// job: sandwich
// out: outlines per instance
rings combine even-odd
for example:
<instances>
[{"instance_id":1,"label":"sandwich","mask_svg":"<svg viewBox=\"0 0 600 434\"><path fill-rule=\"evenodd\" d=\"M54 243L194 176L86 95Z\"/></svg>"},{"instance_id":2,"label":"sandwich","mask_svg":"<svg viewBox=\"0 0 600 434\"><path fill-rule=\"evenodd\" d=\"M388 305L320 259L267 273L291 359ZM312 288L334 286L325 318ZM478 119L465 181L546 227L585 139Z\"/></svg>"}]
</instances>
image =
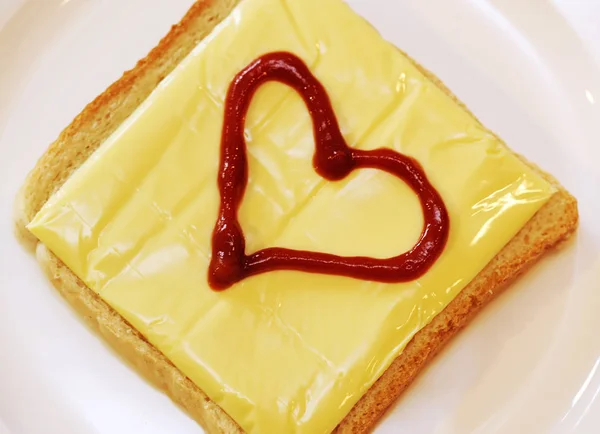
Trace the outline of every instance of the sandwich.
<instances>
[{"instance_id":1,"label":"sandwich","mask_svg":"<svg viewBox=\"0 0 600 434\"><path fill-rule=\"evenodd\" d=\"M444 345L496 296L547 251L561 244L577 229L577 202L554 178L509 149L499 137L484 127L441 81L389 42L341 0L199 0L149 55L87 106L49 147L28 176L17 201L17 234L34 248L40 264L65 299L123 357L178 404L209 433L367 433Z\"/></svg>"}]
</instances>

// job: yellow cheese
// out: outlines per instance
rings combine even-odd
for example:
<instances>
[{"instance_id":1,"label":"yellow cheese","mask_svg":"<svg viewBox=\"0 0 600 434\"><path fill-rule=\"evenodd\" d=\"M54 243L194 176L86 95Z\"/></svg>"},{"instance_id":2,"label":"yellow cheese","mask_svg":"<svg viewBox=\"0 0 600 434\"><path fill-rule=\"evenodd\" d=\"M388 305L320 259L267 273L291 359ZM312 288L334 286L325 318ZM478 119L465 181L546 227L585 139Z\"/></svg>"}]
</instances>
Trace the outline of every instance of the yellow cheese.
<instances>
[{"instance_id":1,"label":"yellow cheese","mask_svg":"<svg viewBox=\"0 0 600 434\"><path fill-rule=\"evenodd\" d=\"M212 32L43 207L28 228L96 292L133 325L249 433L329 433L402 350L408 341L454 298L553 194L552 187L516 158L340 0L244 0L228 18ZM301 56L328 91L348 144L365 149L387 146L418 159L443 198L450 213L451 231L446 250L430 271L417 281L400 284L384 284L339 277L281 271L250 278L219 294L207 286L210 241L218 207L217 172L224 96L233 77L258 56L279 49ZM240 214L249 253L271 245L349 255L394 256L410 248L418 238L424 219L415 194L397 178L374 170L360 170L341 182L326 182L312 168L313 140L311 121L299 96L281 84L268 84L257 93L247 120L247 137L250 159L250 181Z\"/></svg>"}]
</instances>

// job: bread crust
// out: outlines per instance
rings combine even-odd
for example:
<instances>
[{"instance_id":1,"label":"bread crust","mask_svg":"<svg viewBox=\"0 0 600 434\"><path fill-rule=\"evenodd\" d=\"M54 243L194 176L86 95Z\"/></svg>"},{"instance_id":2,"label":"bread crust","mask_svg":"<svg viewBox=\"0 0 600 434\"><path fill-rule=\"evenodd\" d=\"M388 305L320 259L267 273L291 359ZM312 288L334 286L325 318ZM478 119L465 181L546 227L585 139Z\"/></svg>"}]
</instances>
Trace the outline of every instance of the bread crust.
<instances>
[{"instance_id":1,"label":"bread crust","mask_svg":"<svg viewBox=\"0 0 600 434\"><path fill-rule=\"evenodd\" d=\"M82 317L123 357L154 385L166 393L210 433L244 433L239 426L121 316L109 306L28 231L26 227L52 194L58 190L68 178L148 96L158 84L233 8L240 0L198 0L186 15L148 55L85 108L61 134L40 159L26 180L16 203L16 232L18 237L36 250L38 260L54 286ZM451 303L412 339L405 349L352 409L335 430L339 434L368 433L424 367L458 331L465 327L484 306L496 297L517 277L549 250L565 240L576 230L578 222L577 202L555 179L536 168L558 190L547 203L483 270L465 287ZM468 110L435 76L413 61L417 67L439 87L463 107Z\"/></svg>"}]
</instances>

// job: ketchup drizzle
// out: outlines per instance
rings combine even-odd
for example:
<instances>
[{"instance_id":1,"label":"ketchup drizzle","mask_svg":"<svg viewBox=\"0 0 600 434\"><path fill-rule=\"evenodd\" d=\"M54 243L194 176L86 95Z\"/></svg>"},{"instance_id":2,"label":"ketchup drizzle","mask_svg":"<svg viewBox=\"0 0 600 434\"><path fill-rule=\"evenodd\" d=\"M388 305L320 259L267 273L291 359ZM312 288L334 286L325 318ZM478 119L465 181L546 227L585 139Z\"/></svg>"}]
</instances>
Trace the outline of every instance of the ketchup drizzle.
<instances>
[{"instance_id":1,"label":"ketchup drizzle","mask_svg":"<svg viewBox=\"0 0 600 434\"><path fill-rule=\"evenodd\" d=\"M275 52L260 57L237 75L230 86L225 103L225 111L218 182L221 199L219 212L212 239L212 254L208 279L213 290L224 290L247 277L276 270L288 270L345 276L358 279L393 283L415 280L426 272L439 257L447 242L449 230L449 218L444 202L416 161L391 149L383 148L367 151L350 148L343 138L327 92L300 58L288 52ZM314 168L321 177L331 181L342 180L356 169L373 168L385 171L401 179L409 185L418 196L424 213L424 226L419 240L410 251L391 258L379 259L367 257L345 257L324 253L278 248L268 248L249 255L245 251L245 237L238 219L238 213L248 181L248 164L244 132L246 116L253 97L259 87L269 81L278 81L295 89L302 97L312 118L315 142Z\"/></svg>"}]
</instances>

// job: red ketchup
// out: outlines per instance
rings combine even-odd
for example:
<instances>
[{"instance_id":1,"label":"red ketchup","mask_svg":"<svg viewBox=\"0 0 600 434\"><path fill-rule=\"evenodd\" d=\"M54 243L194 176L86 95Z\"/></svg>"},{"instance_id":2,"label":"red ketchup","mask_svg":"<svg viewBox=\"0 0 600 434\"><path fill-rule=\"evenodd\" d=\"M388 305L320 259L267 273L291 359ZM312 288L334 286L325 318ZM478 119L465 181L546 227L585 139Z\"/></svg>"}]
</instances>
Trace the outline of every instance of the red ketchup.
<instances>
[{"instance_id":1,"label":"red ketchup","mask_svg":"<svg viewBox=\"0 0 600 434\"><path fill-rule=\"evenodd\" d=\"M294 270L305 272L344 276L358 279L391 283L415 280L424 274L440 256L448 239L449 229L449 217L443 200L428 180L423 170L416 161L391 149L383 148L367 151L350 148L344 140L326 90L300 58L288 52L275 52L260 57L237 75L230 86L225 103L218 185L221 199L218 217L212 237L212 257L208 272L209 285L215 290L224 290L247 277L276 270ZM403 180L418 195L424 215L424 228L416 245L408 251L392 258L382 259L367 257L345 257L325 253L278 248L269 248L247 255L245 251L245 237L238 219L238 213L248 181L248 164L244 131L246 115L253 97L258 88L269 81L277 81L292 87L303 99L312 118L315 143L313 162L315 171L324 178L331 181L343 180L356 169L370 168L382 170Z\"/></svg>"}]
</instances>

